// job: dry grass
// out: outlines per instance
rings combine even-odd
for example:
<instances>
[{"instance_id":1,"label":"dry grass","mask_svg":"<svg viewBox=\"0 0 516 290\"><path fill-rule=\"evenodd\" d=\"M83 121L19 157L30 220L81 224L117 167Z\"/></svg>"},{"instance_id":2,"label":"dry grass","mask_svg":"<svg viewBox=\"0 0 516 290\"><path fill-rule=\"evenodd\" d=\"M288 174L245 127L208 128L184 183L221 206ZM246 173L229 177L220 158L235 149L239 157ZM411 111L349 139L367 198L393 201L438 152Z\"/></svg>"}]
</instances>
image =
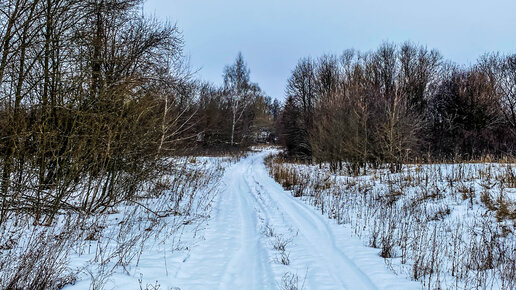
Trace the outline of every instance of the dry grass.
<instances>
[{"instance_id":1,"label":"dry grass","mask_svg":"<svg viewBox=\"0 0 516 290\"><path fill-rule=\"evenodd\" d=\"M58 289L75 282L78 276L89 276L92 289L102 289L113 273L121 270L129 273L126 269L132 265L137 265L148 244L166 242L172 247L185 225L198 224L207 218L210 205L215 195L214 189L223 172L223 167L220 163L207 168L201 159L184 159L172 160L169 169L159 178L145 184L138 196L110 208L103 213L91 214L83 214L72 211L60 211L53 223L47 226L36 224L29 213L20 212L11 216L7 222L0 225L0 289ZM69 264L72 253L76 256L92 257L84 268L74 269ZM150 284L144 285L140 283L142 289L156 289L160 284Z\"/></svg>"},{"instance_id":2,"label":"dry grass","mask_svg":"<svg viewBox=\"0 0 516 290\"><path fill-rule=\"evenodd\" d=\"M343 176L332 174L324 164L320 167L283 162L279 159L268 158L267 163L271 176L295 195L300 195L296 188L302 188L301 195L324 214L340 223L349 223L355 233L368 245L379 249L379 253L393 269L409 278L420 281L425 289L490 289L494 288L511 289L516 288L516 230L515 201L509 197L509 191L515 197L514 166L507 164L486 163L456 164L425 164L411 165L399 173L391 173L384 168L371 169L363 176Z\"/></svg>"}]
</instances>

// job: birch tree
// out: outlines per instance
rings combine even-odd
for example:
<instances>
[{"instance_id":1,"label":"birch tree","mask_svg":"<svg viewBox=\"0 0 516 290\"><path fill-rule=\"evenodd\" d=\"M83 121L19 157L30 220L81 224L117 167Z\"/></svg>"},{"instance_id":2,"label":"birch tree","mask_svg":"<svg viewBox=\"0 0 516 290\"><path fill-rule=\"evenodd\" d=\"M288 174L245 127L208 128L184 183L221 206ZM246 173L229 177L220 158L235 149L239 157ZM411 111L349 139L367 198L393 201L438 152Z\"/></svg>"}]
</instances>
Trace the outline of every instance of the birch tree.
<instances>
[{"instance_id":1,"label":"birch tree","mask_svg":"<svg viewBox=\"0 0 516 290\"><path fill-rule=\"evenodd\" d=\"M243 114L252 102L254 96L258 95L259 89L257 85L250 82L250 71L245 62L241 53L239 53L233 65L226 66L224 70L224 89L231 111L231 126L230 143L233 147L235 143L235 129L237 125L242 119Z\"/></svg>"}]
</instances>

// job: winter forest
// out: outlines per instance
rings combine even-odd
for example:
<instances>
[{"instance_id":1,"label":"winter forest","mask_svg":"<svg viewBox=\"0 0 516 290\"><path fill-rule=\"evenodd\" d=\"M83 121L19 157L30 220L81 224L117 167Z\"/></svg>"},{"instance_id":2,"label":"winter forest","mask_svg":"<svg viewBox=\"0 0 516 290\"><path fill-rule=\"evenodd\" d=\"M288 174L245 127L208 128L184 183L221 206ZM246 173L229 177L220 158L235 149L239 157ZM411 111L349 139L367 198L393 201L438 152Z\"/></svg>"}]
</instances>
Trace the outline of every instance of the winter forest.
<instances>
[{"instance_id":1,"label":"winter forest","mask_svg":"<svg viewBox=\"0 0 516 290\"><path fill-rule=\"evenodd\" d=\"M468 66L455 63L424 43L383 41L365 51L342 46L341 53L302 56L291 70L282 96L271 96L255 81L244 51L220 71L221 83L199 79L197 69L190 64L181 25L145 14L143 0L0 0L0 289L515 289L516 281L516 53L488 51Z\"/></svg>"}]
</instances>

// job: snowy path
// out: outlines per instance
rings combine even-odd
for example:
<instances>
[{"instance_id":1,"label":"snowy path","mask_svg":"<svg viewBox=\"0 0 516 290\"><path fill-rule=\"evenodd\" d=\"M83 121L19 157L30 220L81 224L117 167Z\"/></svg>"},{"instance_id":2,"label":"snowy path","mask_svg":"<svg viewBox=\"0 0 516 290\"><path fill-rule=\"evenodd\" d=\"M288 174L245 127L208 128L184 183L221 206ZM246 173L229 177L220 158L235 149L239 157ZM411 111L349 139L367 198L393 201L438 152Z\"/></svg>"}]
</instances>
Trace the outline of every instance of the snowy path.
<instances>
[{"instance_id":1,"label":"snowy path","mask_svg":"<svg viewBox=\"0 0 516 290\"><path fill-rule=\"evenodd\" d=\"M263 163L263 159L272 152L265 151L252 154L226 170L222 185L222 189L214 209L213 216L207 227L204 240L199 246L195 247L175 274L176 285L183 289L275 289L283 287L282 277L287 272L298 276L297 287L308 289L416 289L422 287L417 283L408 281L396 276L387 269L377 250L362 246L359 240L351 236L351 231L344 226L335 224L301 201L294 198L270 177ZM279 241L287 241L285 251L290 261L287 266L279 262L281 252L272 248ZM269 229L269 235L265 234L265 229Z\"/></svg>"}]
</instances>

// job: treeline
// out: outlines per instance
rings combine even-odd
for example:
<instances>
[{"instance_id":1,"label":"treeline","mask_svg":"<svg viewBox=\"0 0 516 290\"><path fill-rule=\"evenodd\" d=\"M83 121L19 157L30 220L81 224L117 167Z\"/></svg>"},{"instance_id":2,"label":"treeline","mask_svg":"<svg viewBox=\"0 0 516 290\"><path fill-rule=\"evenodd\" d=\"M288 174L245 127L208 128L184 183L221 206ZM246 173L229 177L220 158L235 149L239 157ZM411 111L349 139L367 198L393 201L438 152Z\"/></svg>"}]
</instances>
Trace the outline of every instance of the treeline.
<instances>
[{"instance_id":1,"label":"treeline","mask_svg":"<svg viewBox=\"0 0 516 290\"><path fill-rule=\"evenodd\" d=\"M228 144L232 148L241 148L257 143L274 142L275 136L275 125L281 109L279 101L268 96L262 91L257 83L253 83L250 78L250 71L240 52L236 58L234 64L225 67L223 74L224 81L222 86L217 86L204 82L199 85L199 120L196 131L200 132L197 137L198 143L205 148L227 148Z\"/></svg>"},{"instance_id":2,"label":"treeline","mask_svg":"<svg viewBox=\"0 0 516 290\"><path fill-rule=\"evenodd\" d=\"M506 56L498 54L485 54L476 64L469 67L460 67L444 60L438 51L406 42L402 46L384 42L376 51L365 53L347 49L341 56L325 55L317 59L305 58L300 60L288 81L286 92L287 98L281 116L281 139L291 157L319 162L329 162L333 170L342 169L344 161L350 172L357 174L368 166L388 164L392 171L399 171L403 163L416 160L446 160L471 159L489 156L498 157L515 155L516 146L516 55Z\"/></svg>"},{"instance_id":3,"label":"treeline","mask_svg":"<svg viewBox=\"0 0 516 290\"><path fill-rule=\"evenodd\" d=\"M150 181L159 177L164 158L197 146L211 146L215 143L242 145L258 122L271 123L269 113L273 104L249 79L249 71L240 55L234 65L227 67L225 85L220 89L210 85L201 85L193 78L182 52L183 41L177 27L142 15L142 0L0 0L0 225L15 213L29 213L37 223L50 223L61 209L90 213L102 211L122 201L131 199Z\"/></svg>"}]
</instances>

